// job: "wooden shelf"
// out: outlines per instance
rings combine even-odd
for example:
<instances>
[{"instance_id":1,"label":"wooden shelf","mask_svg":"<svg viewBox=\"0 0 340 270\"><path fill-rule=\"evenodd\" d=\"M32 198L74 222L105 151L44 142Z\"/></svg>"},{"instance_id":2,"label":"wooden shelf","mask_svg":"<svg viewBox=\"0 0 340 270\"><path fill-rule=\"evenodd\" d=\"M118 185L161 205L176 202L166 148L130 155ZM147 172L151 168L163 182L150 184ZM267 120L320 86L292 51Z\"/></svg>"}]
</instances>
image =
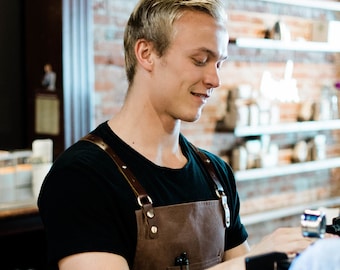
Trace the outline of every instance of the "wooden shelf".
<instances>
[{"instance_id":1,"label":"wooden shelf","mask_svg":"<svg viewBox=\"0 0 340 270\"><path fill-rule=\"evenodd\" d=\"M266 2L282 4L286 4L291 5L300 6L304 7L322 9L327 10L340 11L340 3L339 3L332 1L308 0L298 0L300 1L292 0L262 0L260 1Z\"/></svg>"},{"instance_id":2,"label":"wooden shelf","mask_svg":"<svg viewBox=\"0 0 340 270\"><path fill-rule=\"evenodd\" d=\"M281 123L272 125L258 126L250 126L236 127L233 132L237 137L256 136L270 134L282 134L286 133L307 132L314 131L331 130L335 130L340 129L340 119L335 119L337 120L317 121L294 122L286 123Z\"/></svg>"},{"instance_id":3,"label":"wooden shelf","mask_svg":"<svg viewBox=\"0 0 340 270\"><path fill-rule=\"evenodd\" d=\"M280 176L292 174L302 173L334 168L340 167L340 158L332 158L328 159L301 163L295 163L287 165L274 167L264 168L251 169L242 171L235 171L235 177L236 181L249 181L264 178Z\"/></svg>"},{"instance_id":4,"label":"wooden shelf","mask_svg":"<svg viewBox=\"0 0 340 270\"><path fill-rule=\"evenodd\" d=\"M246 48L271 49L272 50L289 50L293 51L314 52L340 52L340 45L332 44L324 42L299 41L284 41L268 39L254 38L237 38L235 39L231 39L230 42L231 44L235 44L239 47Z\"/></svg>"},{"instance_id":5,"label":"wooden shelf","mask_svg":"<svg viewBox=\"0 0 340 270\"><path fill-rule=\"evenodd\" d=\"M256 224L273 220L297 215L301 215L305 209L317 209L321 207L332 207L336 206L336 207L340 205L340 197L331 198L314 202L312 203L308 203L300 205L296 205L289 207L281 208L258 213L241 216L242 223L247 226L248 225ZM299 224L296 225L299 226Z\"/></svg>"}]
</instances>

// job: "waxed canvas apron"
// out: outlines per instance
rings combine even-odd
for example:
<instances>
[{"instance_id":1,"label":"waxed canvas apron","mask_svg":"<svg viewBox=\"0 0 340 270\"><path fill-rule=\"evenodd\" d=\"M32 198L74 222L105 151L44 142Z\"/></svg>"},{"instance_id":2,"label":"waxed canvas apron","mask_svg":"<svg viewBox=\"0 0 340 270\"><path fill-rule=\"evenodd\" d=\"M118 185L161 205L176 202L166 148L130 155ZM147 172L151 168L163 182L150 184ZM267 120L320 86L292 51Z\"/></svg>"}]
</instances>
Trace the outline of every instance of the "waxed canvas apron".
<instances>
[{"instance_id":1,"label":"waxed canvas apron","mask_svg":"<svg viewBox=\"0 0 340 270\"><path fill-rule=\"evenodd\" d=\"M147 194L132 173L107 144L102 139L95 135L89 134L82 139L96 144L108 153L116 164L118 168L130 185L136 196L141 209L136 211L137 227L137 244L133 267L134 270L172 270L179 269L202 270L217 264L222 261L225 243L225 230L230 224L230 214L226 196L220 183L215 174L209 159L201 152L198 149L194 148L202 160L209 173L216 188L216 193L219 199L207 201L203 201L166 206L157 207L153 207L152 200ZM184 251L187 255L189 262L188 268L175 265L175 259Z\"/></svg>"}]
</instances>

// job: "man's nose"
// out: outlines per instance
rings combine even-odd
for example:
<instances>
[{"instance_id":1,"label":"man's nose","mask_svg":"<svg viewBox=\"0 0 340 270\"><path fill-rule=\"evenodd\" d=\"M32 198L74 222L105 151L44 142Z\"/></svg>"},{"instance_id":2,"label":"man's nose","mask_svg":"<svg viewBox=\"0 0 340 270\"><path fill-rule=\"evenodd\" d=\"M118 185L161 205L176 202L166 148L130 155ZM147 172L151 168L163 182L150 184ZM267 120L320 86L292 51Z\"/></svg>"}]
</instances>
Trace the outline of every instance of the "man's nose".
<instances>
[{"instance_id":1,"label":"man's nose","mask_svg":"<svg viewBox=\"0 0 340 270\"><path fill-rule=\"evenodd\" d=\"M219 73L219 71L216 65L212 65L207 68L204 78L204 83L207 88L215 88L219 87L221 83Z\"/></svg>"}]
</instances>

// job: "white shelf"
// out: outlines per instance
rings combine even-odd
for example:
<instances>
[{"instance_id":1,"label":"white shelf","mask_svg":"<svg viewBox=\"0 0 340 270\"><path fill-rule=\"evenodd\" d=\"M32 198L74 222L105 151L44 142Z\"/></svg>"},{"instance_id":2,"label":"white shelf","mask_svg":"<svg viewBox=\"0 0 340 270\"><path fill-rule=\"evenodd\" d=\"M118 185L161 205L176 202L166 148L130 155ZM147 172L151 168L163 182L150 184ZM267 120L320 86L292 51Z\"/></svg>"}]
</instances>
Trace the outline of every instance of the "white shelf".
<instances>
[{"instance_id":1,"label":"white shelf","mask_svg":"<svg viewBox=\"0 0 340 270\"><path fill-rule=\"evenodd\" d=\"M251 169L242 171L235 171L235 177L236 181L249 181L257 179L264 178L280 176L292 174L302 173L328 169L340 167L340 158L331 158L329 159L314 161L299 163L295 163L287 165L274 167L264 168Z\"/></svg>"},{"instance_id":2,"label":"white shelf","mask_svg":"<svg viewBox=\"0 0 340 270\"><path fill-rule=\"evenodd\" d=\"M249 48L269 49L276 50L287 50L298 51L309 52L307 51L314 52L340 52L340 45L331 44L324 42L299 41L284 41L268 39L252 38L236 38L235 43L238 47ZM233 43L233 41L230 42Z\"/></svg>"},{"instance_id":3,"label":"white shelf","mask_svg":"<svg viewBox=\"0 0 340 270\"><path fill-rule=\"evenodd\" d=\"M300 205L296 205L289 207L282 208L258 213L241 216L241 221L245 226L269 221L282 218L298 215L302 214L305 209L317 209L321 207L332 207L340 205L340 197L336 197L318 201L312 203L308 203Z\"/></svg>"},{"instance_id":4,"label":"white shelf","mask_svg":"<svg viewBox=\"0 0 340 270\"><path fill-rule=\"evenodd\" d=\"M305 7L322 9L327 10L340 11L340 3L334 2L332 1L308 0L262 0L260 1L275 3L292 5Z\"/></svg>"},{"instance_id":5,"label":"white shelf","mask_svg":"<svg viewBox=\"0 0 340 270\"><path fill-rule=\"evenodd\" d=\"M258 126L250 126L236 127L233 132L236 137L241 137L262 135L269 134L282 134L286 133L307 132L314 131L331 130L335 130L340 129L340 119L335 120L317 121L292 122L290 123L281 123L272 125Z\"/></svg>"}]
</instances>

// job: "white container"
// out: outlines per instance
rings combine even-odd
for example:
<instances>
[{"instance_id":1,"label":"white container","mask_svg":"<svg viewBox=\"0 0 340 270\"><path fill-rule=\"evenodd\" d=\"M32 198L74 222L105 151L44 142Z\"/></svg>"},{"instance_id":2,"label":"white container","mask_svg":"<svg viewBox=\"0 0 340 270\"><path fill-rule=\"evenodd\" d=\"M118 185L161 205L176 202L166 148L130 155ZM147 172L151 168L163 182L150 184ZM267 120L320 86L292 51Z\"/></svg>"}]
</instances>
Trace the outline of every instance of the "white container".
<instances>
[{"instance_id":1,"label":"white container","mask_svg":"<svg viewBox=\"0 0 340 270\"><path fill-rule=\"evenodd\" d=\"M340 46L340 21L331 21L329 22L328 31L328 42L333 45L337 45Z\"/></svg>"},{"instance_id":2,"label":"white container","mask_svg":"<svg viewBox=\"0 0 340 270\"><path fill-rule=\"evenodd\" d=\"M53 141L50 139L38 139L33 141L32 146L33 158L37 158L41 159L41 162L44 163L49 163L53 161Z\"/></svg>"},{"instance_id":3,"label":"white container","mask_svg":"<svg viewBox=\"0 0 340 270\"><path fill-rule=\"evenodd\" d=\"M0 203L6 203L15 201L15 159L14 159L12 154L8 152L1 152L0 157Z\"/></svg>"},{"instance_id":4,"label":"white container","mask_svg":"<svg viewBox=\"0 0 340 270\"><path fill-rule=\"evenodd\" d=\"M26 151L22 150L24 151L17 151L13 152L14 159L15 157L16 159L16 172L15 187L27 187L31 186L32 178L32 165L30 161L32 155L32 151Z\"/></svg>"},{"instance_id":5,"label":"white container","mask_svg":"<svg viewBox=\"0 0 340 270\"><path fill-rule=\"evenodd\" d=\"M324 160L326 157L326 136L322 134L319 134L315 136L311 142L312 143L311 152L311 159L314 160Z\"/></svg>"},{"instance_id":6,"label":"white container","mask_svg":"<svg viewBox=\"0 0 340 270\"><path fill-rule=\"evenodd\" d=\"M261 150L261 144L260 140L249 140L245 142L245 148L247 152L247 169L257 168L257 166L259 162L258 160L260 156Z\"/></svg>"},{"instance_id":7,"label":"white container","mask_svg":"<svg viewBox=\"0 0 340 270\"><path fill-rule=\"evenodd\" d=\"M33 196L36 198L38 198L42 184L52 165L52 163L42 163L40 164L32 164L33 168L32 173L32 186Z\"/></svg>"},{"instance_id":8,"label":"white container","mask_svg":"<svg viewBox=\"0 0 340 270\"><path fill-rule=\"evenodd\" d=\"M15 177L16 167L15 161L16 161L11 153L6 153L8 154L1 154L0 157L0 189L10 189L14 188L15 184Z\"/></svg>"},{"instance_id":9,"label":"white container","mask_svg":"<svg viewBox=\"0 0 340 270\"><path fill-rule=\"evenodd\" d=\"M232 150L232 164L233 170L239 171L246 170L247 168L247 152L244 146L240 146Z\"/></svg>"},{"instance_id":10,"label":"white container","mask_svg":"<svg viewBox=\"0 0 340 270\"><path fill-rule=\"evenodd\" d=\"M274 167L278 165L279 149L278 145L274 144L270 144L268 151L266 152L261 153L259 160L259 165L256 167L265 168Z\"/></svg>"},{"instance_id":11,"label":"white container","mask_svg":"<svg viewBox=\"0 0 340 270\"><path fill-rule=\"evenodd\" d=\"M248 126L249 122L249 107L246 105L236 105L235 103L231 103L229 107L225 116L224 121L225 126L229 129L233 129L236 127L244 126Z\"/></svg>"},{"instance_id":12,"label":"white container","mask_svg":"<svg viewBox=\"0 0 340 270\"><path fill-rule=\"evenodd\" d=\"M259 124L260 111L258 105L256 104L251 104L249 107L249 126L258 126Z\"/></svg>"}]
</instances>

